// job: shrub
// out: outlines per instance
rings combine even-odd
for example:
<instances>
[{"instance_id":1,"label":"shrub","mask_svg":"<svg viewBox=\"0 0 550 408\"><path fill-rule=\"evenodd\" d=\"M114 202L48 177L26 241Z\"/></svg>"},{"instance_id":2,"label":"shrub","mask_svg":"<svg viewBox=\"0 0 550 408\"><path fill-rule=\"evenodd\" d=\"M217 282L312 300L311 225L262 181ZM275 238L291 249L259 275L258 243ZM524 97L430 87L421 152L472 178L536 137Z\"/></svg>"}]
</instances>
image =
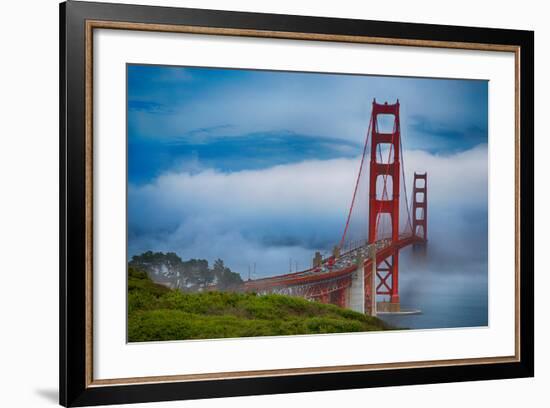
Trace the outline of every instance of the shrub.
<instances>
[{"instance_id":1,"label":"shrub","mask_svg":"<svg viewBox=\"0 0 550 408\"><path fill-rule=\"evenodd\" d=\"M143 271L130 267L128 271L128 338L130 342L241 337L349 332L389 329L386 325L378 319L332 305L311 302L301 298L270 294L272 295L259 296L253 293L236 293L215 291L199 293L183 293L177 290L171 290L161 285L154 284Z\"/></svg>"}]
</instances>

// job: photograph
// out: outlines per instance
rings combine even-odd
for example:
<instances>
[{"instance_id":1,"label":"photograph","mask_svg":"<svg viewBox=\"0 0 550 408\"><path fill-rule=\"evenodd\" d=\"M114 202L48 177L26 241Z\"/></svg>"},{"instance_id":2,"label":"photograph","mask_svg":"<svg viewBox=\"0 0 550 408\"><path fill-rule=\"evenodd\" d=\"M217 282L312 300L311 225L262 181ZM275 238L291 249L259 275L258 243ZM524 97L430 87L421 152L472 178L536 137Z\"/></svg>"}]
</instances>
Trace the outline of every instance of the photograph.
<instances>
[{"instance_id":1,"label":"photograph","mask_svg":"<svg viewBox=\"0 0 550 408\"><path fill-rule=\"evenodd\" d=\"M340 72L303 72L220 67L162 65L126 63L127 232L127 270L112 269L113 274L127 274L127 315L127 339L129 343L271 336L318 335L373 331L438 330L489 327L488 294L488 231L489 209L488 159L489 81L477 79L393 76L378 71L369 75Z\"/></svg>"},{"instance_id":2,"label":"photograph","mask_svg":"<svg viewBox=\"0 0 550 408\"><path fill-rule=\"evenodd\" d=\"M535 157L545 146L535 148L534 22L515 12L513 22L491 8L462 8L451 14L405 2L390 9L354 6L337 13L291 7L271 10L252 4L249 9L168 4L160 5L68 1L60 4L58 32L59 140L50 156L58 158L59 189L43 185L43 190L57 194L59 222L58 332L54 339L59 353L39 353L58 359L59 377L59 403L64 406L89 406L218 398L256 404L262 399L291 393L290 401L308 397L297 405L335 405L352 394L374 406L387 403L389 389L397 406L420 400L427 407L449 403L449 388L474 383L480 392L458 392L465 398L452 400L462 407L491 399L521 407L535 373L535 290L548 286L535 281ZM46 151L22 138L29 154L12 156L25 166ZM44 119L16 121L35 126L31 134L42 140ZM19 187L30 194L27 201L14 194L20 208L45 194ZM436 390L440 388L440 402L409 394ZM57 294L53 288L31 285L34 291ZM35 340L37 336L23 333L13 338ZM19 222L16 237L29 235ZM36 66L27 60L16 69ZM28 258L29 248L13 262ZM29 306L32 317L42 309Z\"/></svg>"}]
</instances>

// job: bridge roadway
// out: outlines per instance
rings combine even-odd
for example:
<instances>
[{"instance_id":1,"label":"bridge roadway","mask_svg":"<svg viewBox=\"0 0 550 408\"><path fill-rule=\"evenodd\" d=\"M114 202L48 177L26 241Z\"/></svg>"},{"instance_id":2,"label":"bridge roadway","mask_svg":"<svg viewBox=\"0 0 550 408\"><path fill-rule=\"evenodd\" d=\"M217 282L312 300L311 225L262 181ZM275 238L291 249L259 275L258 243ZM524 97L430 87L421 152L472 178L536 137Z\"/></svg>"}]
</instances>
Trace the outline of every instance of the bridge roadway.
<instances>
[{"instance_id":1,"label":"bridge roadway","mask_svg":"<svg viewBox=\"0 0 550 408\"><path fill-rule=\"evenodd\" d=\"M369 252L372 245L376 245L376 257L379 263L390 256L395 249L400 249L416 242L421 242L422 239L411 234L400 235L398 242L390 239L382 239L373 244L363 243L343 253L338 258L330 257L322 260L321 266L311 268L303 271L248 281L244 283L244 290L263 294L274 293L313 298L319 297L321 292L326 293L338 291L350 286L353 273L358 269L358 260L363 258L365 270L372 267Z\"/></svg>"}]
</instances>

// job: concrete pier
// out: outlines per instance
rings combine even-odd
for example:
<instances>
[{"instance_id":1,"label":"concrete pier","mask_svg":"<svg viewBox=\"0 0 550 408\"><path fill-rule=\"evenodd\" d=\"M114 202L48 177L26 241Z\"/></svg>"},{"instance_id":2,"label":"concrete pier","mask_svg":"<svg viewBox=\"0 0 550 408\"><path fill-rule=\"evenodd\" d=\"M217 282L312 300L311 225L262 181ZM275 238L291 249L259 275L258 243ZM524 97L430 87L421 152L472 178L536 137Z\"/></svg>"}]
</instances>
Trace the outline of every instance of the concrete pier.
<instances>
[{"instance_id":1,"label":"concrete pier","mask_svg":"<svg viewBox=\"0 0 550 408\"><path fill-rule=\"evenodd\" d=\"M365 314L365 285L364 281L365 277L365 273L363 265L363 262L360 262L357 269L353 274L351 287L350 285L349 289L348 304L348 308L357 312Z\"/></svg>"},{"instance_id":2,"label":"concrete pier","mask_svg":"<svg viewBox=\"0 0 550 408\"><path fill-rule=\"evenodd\" d=\"M377 302L377 309L379 313L396 313L400 312L400 303L389 302L385 301L380 301L382 302Z\"/></svg>"}]
</instances>

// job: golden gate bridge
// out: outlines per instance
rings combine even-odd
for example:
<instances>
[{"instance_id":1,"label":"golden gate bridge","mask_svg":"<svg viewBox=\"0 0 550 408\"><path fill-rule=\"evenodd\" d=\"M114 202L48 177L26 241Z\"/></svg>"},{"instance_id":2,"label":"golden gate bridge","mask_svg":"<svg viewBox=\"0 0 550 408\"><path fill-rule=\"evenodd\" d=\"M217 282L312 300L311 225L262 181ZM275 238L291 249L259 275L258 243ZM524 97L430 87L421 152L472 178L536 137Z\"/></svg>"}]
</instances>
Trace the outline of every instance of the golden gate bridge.
<instances>
[{"instance_id":1,"label":"golden gate bridge","mask_svg":"<svg viewBox=\"0 0 550 408\"><path fill-rule=\"evenodd\" d=\"M319 252L314 255L312 268L306 270L259 279L249 280L244 283L244 290L261 294L274 293L300 297L325 303L330 303L370 315L380 312L392 313L400 311L399 282L399 253L401 249L412 245L413 249L424 248L427 242L427 173L414 173L412 199L408 200L401 136L399 109L399 100L394 104L380 104L373 100L372 110L352 199L341 240L334 248L331 255L323 258ZM357 208L360 197L359 193L370 139L370 149L368 205L368 225L365 229L366 239L350 240L350 228L352 217ZM400 200L401 176L403 182L406 213L405 225L400 229ZM390 117L393 124L390 131L381 131L380 116L384 118ZM376 300L381 296L387 300L380 302Z\"/></svg>"}]
</instances>

